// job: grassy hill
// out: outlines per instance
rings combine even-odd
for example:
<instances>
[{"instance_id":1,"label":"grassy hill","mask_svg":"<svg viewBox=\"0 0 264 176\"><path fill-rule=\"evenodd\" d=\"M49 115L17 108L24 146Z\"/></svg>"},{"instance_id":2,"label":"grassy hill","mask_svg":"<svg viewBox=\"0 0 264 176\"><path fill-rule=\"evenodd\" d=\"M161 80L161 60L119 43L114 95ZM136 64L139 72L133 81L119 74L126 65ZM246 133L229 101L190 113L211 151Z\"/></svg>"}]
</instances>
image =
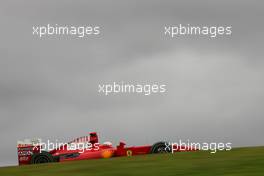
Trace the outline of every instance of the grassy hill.
<instances>
[{"instance_id":1,"label":"grassy hill","mask_svg":"<svg viewBox=\"0 0 264 176\"><path fill-rule=\"evenodd\" d=\"M79 161L63 163L56 163L35 165L7 167L0 168L0 175L3 176L90 176L101 176L105 175L114 176L149 176L147 175L156 176L154 175L161 176L177 175L214 176L222 175L229 176L264 176L264 147L252 147L250 148L240 148L225 152L218 152L214 154L202 151L196 152L186 152L171 154L162 154L115 158Z\"/></svg>"}]
</instances>

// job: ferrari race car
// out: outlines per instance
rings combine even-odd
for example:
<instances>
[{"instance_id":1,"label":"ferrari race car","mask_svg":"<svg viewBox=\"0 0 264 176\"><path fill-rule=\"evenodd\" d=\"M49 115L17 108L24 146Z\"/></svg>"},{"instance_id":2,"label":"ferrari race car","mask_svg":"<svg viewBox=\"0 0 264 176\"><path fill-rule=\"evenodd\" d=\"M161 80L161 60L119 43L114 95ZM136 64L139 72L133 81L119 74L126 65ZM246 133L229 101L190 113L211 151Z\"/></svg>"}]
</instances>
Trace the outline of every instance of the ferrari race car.
<instances>
[{"instance_id":1,"label":"ferrari race car","mask_svg":"<svg viewBox=\"0 0 264 176\"><path fill-rule=\"evenodd\" d=\"M32 140L28 141L18 142L17 148L18 152L18 161L19 165L32 164L46 163L53 162L61 162L77 160L95 159L125 156L129 156L146 154L159 153L164 153L184 151L195 151L196 149L192 148L188 148L174 145L164 142L158 142L152 145L136 146L126 147L124 142L120 142L115 148L109 141L102 144L99 143L98 136L96 132L92 132L87 136L77 138L70 142L62 144L55 148L49 151L43 151L47 148L39 140Z\"/></svg>"}]
</instances>

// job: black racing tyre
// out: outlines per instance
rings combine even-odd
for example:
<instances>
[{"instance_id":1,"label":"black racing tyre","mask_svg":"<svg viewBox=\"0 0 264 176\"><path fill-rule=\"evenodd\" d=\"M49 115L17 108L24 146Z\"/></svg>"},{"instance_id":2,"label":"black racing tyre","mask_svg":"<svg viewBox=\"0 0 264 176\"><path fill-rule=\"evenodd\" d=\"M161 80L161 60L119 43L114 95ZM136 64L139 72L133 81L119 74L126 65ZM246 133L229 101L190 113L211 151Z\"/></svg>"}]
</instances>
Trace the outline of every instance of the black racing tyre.
<instances>
[{"instance_id":1,"label":"black racing tyre","mask_svg":"<svg viewBox=\"0 0 264 176\"><path fill-rule=\"evenodd\" d=\"M54 158L53 157L50 153L43 151L41 153L33 154L31 158L31 164L35 164L46 163L54 162Z\"/></svg>"},{"instance_id":2,"label":"black racing tyre","mask_svg":"<svg viewBox=\"0 0 264 176\"><path fill-rule=\"evenodd\" d=\"M167 142L158 142L154 144L153 144L151 148L151 152L149 153L171 153L171 145Z\"/></svg>"}]
</instances>

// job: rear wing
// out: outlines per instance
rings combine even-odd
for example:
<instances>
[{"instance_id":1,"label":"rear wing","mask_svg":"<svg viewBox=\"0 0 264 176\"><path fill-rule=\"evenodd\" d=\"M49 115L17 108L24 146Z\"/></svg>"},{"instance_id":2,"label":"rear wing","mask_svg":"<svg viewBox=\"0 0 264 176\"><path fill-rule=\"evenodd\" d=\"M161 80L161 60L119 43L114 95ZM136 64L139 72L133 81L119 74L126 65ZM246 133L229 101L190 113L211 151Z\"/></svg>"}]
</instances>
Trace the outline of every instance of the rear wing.
<instances>
[{"instance_id":1,"label":"rear wing","mask_svg":"<svg viewBox=\"0 0 264 176\"><path fill-rule=\"evenodd\" d=\"M18 161L19 165L31 164L30 163L32 155L36 153L40 153L41 145L41 139L37 139L29 140L31 139L26 139L22 141L17 141L17 147L18 157Z\"/></svg>"}]
</instances>

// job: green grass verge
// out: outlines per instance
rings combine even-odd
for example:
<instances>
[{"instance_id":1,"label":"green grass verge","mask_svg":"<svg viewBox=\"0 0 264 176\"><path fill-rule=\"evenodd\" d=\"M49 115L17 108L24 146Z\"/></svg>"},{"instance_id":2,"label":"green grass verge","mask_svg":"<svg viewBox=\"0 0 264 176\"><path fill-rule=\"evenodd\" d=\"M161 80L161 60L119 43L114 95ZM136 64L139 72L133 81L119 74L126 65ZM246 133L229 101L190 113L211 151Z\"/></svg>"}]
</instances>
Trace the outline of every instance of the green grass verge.
<instances>
[{"instance_id":1,"label":"green grass verge","mask_svg":"<svg viewBox=\"0 0 264 176\"><path fill-rule=\"evenodd\" d=\"M7 167L0 168L0 175L3 176L91 176L101 176L105 175L114 176L149 176L147 175L156 176L163 176L178 175L182 176L186 175L203 176L247 176L264 176L264 147L251 147L249 148L239 148L228 151L224 151L211 154L208 152L201 151L195 152L186 152L171 154L162 154L146 155L130 157L124 157L105 159L90 160L61 163L57 163L21 166Z\"/></svg>"}]
</instances>

